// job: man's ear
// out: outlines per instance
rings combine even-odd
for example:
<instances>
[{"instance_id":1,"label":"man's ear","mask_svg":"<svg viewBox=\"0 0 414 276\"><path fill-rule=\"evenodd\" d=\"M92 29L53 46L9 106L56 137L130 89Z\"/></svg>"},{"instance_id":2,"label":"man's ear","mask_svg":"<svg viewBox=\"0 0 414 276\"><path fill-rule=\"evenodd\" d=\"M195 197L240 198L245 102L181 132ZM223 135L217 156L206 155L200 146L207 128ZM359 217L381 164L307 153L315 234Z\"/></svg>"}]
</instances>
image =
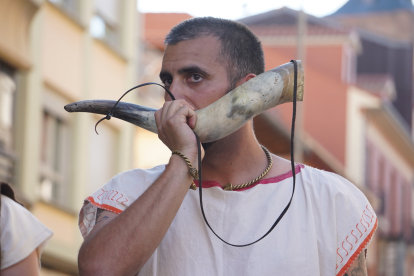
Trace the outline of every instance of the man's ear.
<instances>
[{"instance_id":1,"label":"man's ear","mask_svg":"<svg viewBox=\"0 0 414 276\"><path fill-rule=\"evenodd\" d=\"M238 80L240 81L238 81L236 86L238 86L246 82L255 77L256 77L256 74L251 73L247 75L240 79Z\"/></svg>"}]
</instances>

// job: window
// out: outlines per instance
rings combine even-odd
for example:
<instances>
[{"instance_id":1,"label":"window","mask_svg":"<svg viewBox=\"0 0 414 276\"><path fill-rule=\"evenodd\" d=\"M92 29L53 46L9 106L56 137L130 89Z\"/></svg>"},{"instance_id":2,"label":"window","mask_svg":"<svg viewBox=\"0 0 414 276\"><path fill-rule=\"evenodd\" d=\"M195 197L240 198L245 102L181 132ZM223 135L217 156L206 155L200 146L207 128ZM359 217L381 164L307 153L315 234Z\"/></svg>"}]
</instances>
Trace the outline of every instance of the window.
<instances>
[{"instance_id":1,"label":"window","mask_svg":"<svg viewBox=\"0 0 414 276\"><path fill-rule=\"evenodd\" d=\"M90 25L90 32L93 37L103 40L111 46L117 49L120 47L120 36L119 32L120 28L120 7L121 1L117 0L95 0L95 14L91 20Z\"/></svg>"},{"instance_id":2,"label":"window","mask_svg":"<svg viewBox=\"0 0 414 276\"><path fill-rule=\"evenodd\" d=\"M79 18L80 9L79 6L79 0L48 0L52 3L60 8L65 12L71 16L75 18Z\"/></svg>"},{"instance_id":3,"label":"window","mask_svg":"<svg viewBox=\"0 0 414 276\"><path fill-rule=\"evenodd\" d=\"M12 148L12 136L13 114L13 105L14 93L16 89L16 85L13 79L8 75L0 71L0 147L5 148Z\"/></svg>"},{"instance_id":4,"label":"window","mask_svg":"<svg viewBox=\"0 0 414 276\"><path fill-rule=\"evenodd\" d=\"M15 70L6 64L0 61L0 180L13 185L14 166L16 158L13 151L13 129L14 97L16 89L16 85L14 80Z\"/></svg>"},{"instance_id":5,"label":"window","mask_svg":"<svg viewBox=\"0 0 414 276\"><path fill-rule=\"evenodd\" d=\"M92 18L90 26L90 32L93 37L103 40L107 43L114 47L119 47L118 44L118 34L116 28L108 24L107 23L103 18L98 15L96 15Z\"/></svg>"},{"instance_id":6,"label":"window","mask_svg":"<svg viewBox=\"0 0 414 276\"><path fill-rule=\"evenodd\" d=\"M41 146L40 167L40 193L43 200L47 202L51 202L68 208L70 198L68 189L70 181L69 177L70 163L70 148L69 125L62 115L60 117L60 110L57 110L57 107L61 107L65 104L56 96L51 93L46 93L45 102L43 113Z\"/></svg>"}]
</instances>

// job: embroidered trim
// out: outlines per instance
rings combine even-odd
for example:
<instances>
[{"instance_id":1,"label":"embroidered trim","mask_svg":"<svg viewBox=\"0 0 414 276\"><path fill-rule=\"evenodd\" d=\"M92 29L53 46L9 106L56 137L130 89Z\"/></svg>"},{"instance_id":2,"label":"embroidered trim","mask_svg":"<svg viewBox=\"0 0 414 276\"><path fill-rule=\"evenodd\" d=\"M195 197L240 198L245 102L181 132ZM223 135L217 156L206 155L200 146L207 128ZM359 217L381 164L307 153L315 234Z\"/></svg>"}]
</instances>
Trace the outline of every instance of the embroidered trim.
<instances>
[{"instance_id":1,"label":"embroidered trim","mask_svg":"<svg viewBox=\"0 0 414 276\"><path fill-rule=\"evenodd\" d=\"M343 276L353 263L357 257L361 254L362 250L365 249L368 244L371 240L374 233L377 228L378 224L378 220L376 219L375 225L369 234L362 243L357 249L347 262L338 273L337 276ZM337 252L339 249L338 247ZM337 253L339 256L338 252Z\"/></svg>"},{"instance_id":2,"label":"embroidered trim","mask_svg":"<svg viewBox=\"0 0 414 276\"><path fill-rule=\"evenodd\" d=\"M83 207L85 208L84 213L84 218L89 222L93 221L94 219L95 221L96 216L96 212L93 211L93 207L91 206L87 206L89 207ZM89 215L92 214L92 216L89 216L89 219L88 216ZM87 211L92 211L88 213L87 212Z\"/></svg>"},{"instance_id":3,"label":"embroidered trim","mask_svg":"<svg viewBox=\"0 0 414 276\"><path fill-rule=\"evenodd\" d=\"M119 214L123 212L123 211L119 209L106 204L100 204L94 201L93 197L91 196L90 196L86 199L88 201L92 204L99 208L112 212L116 214Z\"/></svg>"}]
</instances>

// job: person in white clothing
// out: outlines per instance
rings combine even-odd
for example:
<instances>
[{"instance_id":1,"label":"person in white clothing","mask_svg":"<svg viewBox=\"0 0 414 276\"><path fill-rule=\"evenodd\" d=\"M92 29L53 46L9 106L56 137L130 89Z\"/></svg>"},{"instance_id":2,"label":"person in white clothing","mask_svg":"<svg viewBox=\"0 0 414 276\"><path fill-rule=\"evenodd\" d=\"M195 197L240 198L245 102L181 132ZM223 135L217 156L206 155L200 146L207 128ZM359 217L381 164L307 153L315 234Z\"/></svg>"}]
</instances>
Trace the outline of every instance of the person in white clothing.
<instances>
[{"instance_id":1,"label":"person in white clothing","mask_svg":"<svg viewBox=\"0 0 414 276\"><path fill-rule=\"evenodd\" d=\"M11 192L8 196L1 194L1 218L0 222L1 246L1 275L4 276L18 275L35 276L39 275L40 267L40 259L43 249L53 234L53 232L44 225L24 207L15 201L13 193ZM11 191L11 189L5 184L1 184L1 190Z\"/></svg>"},{"instance_id":2,"label":"person in white clothing","mask_svg":"<svg viewBox=\"0 0 414 276\"><path fill-rule=\"evenodd\" d=\"M148 170L136 169L119 174L86 199L80 212L79 227L85 239L78 256L80 275L305 275L366 275L365 250L377 226L377 218L366 197L351 183L337 175L299 164L295 166L296 190L290 208L274 230L261 241L247 247L234 247L219 240L207 226L200 211L198 193L188 187L200 186L189 166L198 167L197 142L192 130L197 122L196 110L206 107L233 89L265 71L262 45L246 26L234 21L207 17L187 20L174 27L167 36L160 78L175 97L174 102L166 93L164 106L155 115L159 137L174 153L167 164ZM209 144L203 144L201 155L202 162L205 214L213 230L227 242L235 244L245 244L255 241L267 232L289 201L292 191L292 172L289 161L269 153L257 141L250 121L231 135ZM264 174L263 178L252 182ZM242 187L236 185L248 183Z\"/></svg>"}]
</instances>

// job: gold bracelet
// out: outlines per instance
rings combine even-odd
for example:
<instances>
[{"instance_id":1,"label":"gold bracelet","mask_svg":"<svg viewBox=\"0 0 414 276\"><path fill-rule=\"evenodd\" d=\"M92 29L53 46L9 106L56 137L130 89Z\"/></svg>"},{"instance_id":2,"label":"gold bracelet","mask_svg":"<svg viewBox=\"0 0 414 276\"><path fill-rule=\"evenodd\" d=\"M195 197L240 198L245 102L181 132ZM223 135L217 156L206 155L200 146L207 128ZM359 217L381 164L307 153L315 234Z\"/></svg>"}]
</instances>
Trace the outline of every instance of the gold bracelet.
<instances>
[{"instance_id":1,"label":"gold bracelet","mask_svg":"<svg viewBox=\"0 0 414 276\"><path fill-rule=\"evenodd\" d=\"M172 151L172 155L176 154L177 155L181 156L185 161L187 164L189 168L189 174L196 180L200 179L199 178L198 172L196 168L193 167L189 159L181 152L177 150L173 150L175 151ZM194 182L194 180L190 186L191 189L196 190L197 188Z\"/></svg>"}]
</instances>

